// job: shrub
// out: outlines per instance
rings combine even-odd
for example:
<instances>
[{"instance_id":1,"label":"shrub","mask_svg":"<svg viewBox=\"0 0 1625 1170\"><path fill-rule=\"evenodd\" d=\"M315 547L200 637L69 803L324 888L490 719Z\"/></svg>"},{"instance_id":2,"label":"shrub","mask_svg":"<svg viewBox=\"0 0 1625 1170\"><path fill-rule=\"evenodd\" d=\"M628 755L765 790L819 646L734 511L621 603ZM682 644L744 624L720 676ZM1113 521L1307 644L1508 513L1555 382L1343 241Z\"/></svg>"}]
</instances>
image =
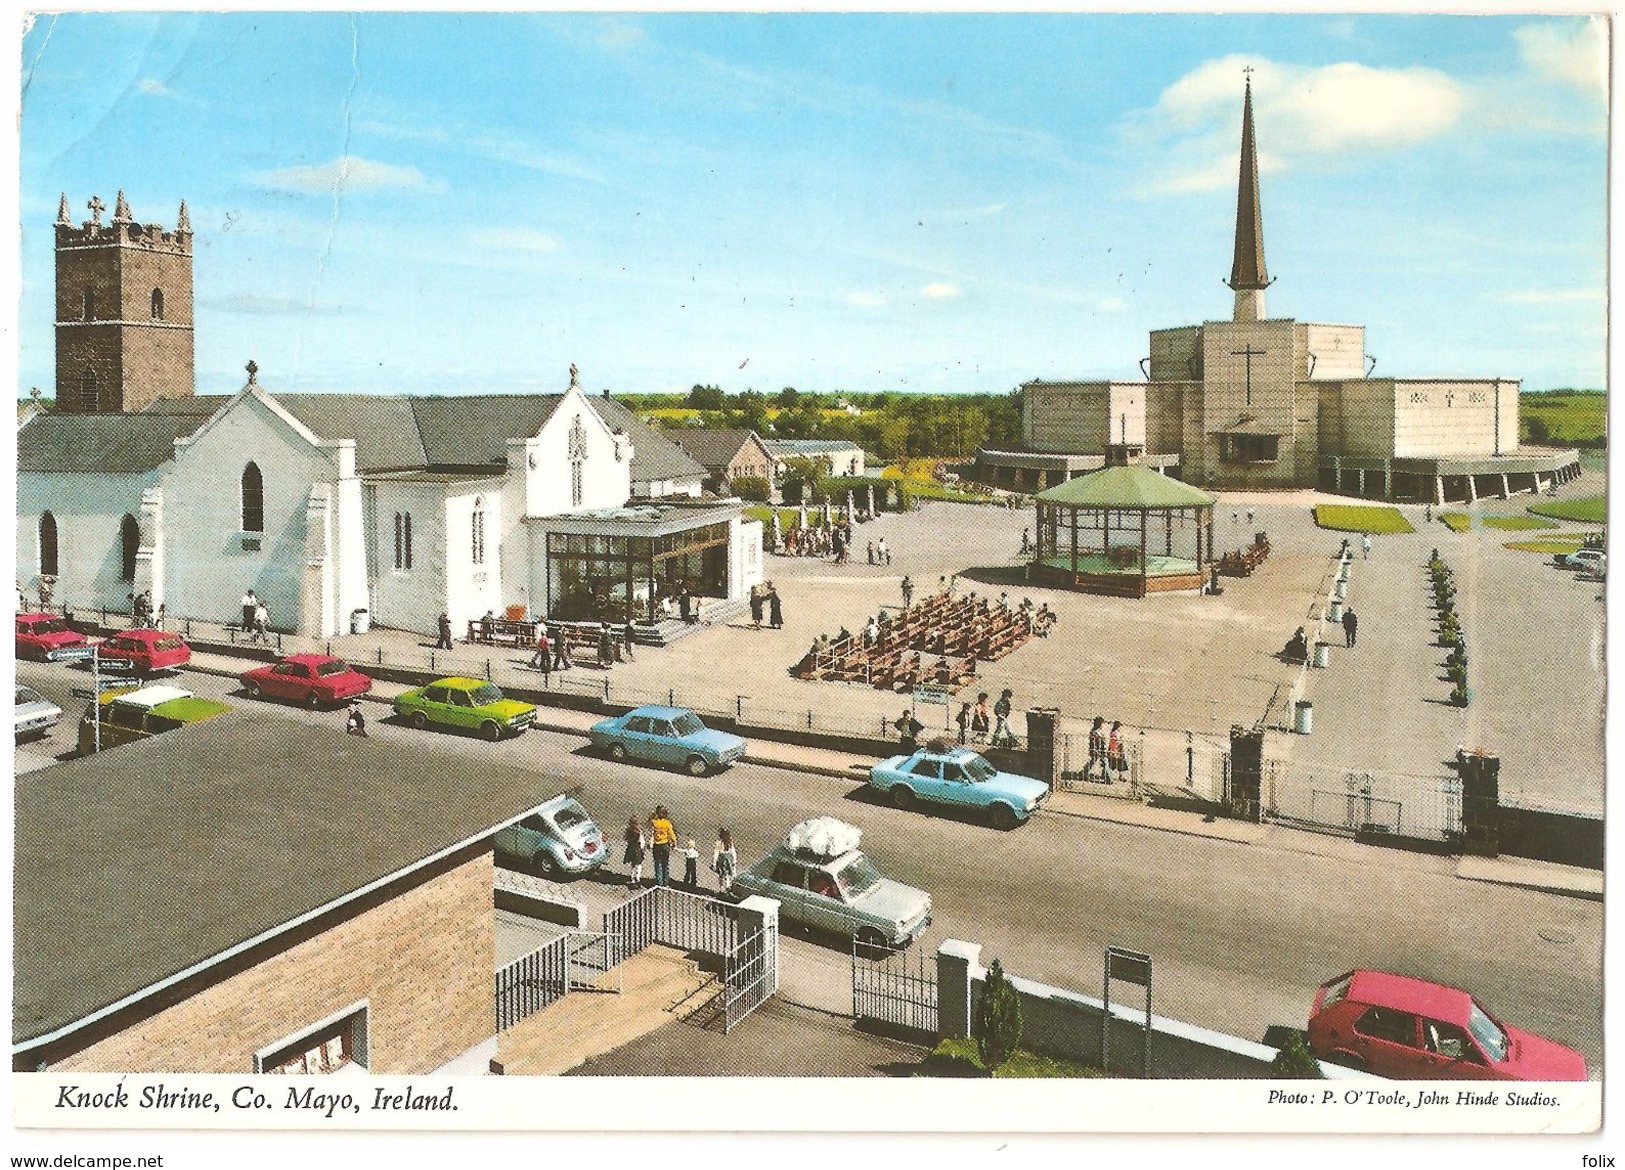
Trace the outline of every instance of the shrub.
<instances>
[{"instance_id":1,"label":"shrub","mask_svg":"<svg viewBox=\"0 0 1625 1170\"><path fill-rule=\"evenodd\" d=\"M1271 1063L1271 1071L1275 1076L1287 1079L1324 1079L1324 1073L1317 1058L1313 1054L1307 1044L1305 1034L1300 1030L1292 1029Z\"/></svg>"},{"instance_id":2,"label":"shrub","mask_svg":"<svg viewBox=\"0 0 1625 1170\"><path fill-rule=\"evenodd\" d=\"M985 1069L995 1070L1015 1052L1021 1041L1022 1023L1019 996L1004 974L1000 961L995 959L989 970L987 979L972 1022L972 1034Z\"/></svg>"},{"instance_id":3,"label":"shrub","mask_svg":"<svg viewBox=\"0 0 1625 1170\"><path fill-rule=\"evenodd\" d=\"M731 481L730 489L733 494L743 500L754 502L767 502L771 497L771 484L766 478L757 476L738 476Z\"/></svg>"}]
</instances>

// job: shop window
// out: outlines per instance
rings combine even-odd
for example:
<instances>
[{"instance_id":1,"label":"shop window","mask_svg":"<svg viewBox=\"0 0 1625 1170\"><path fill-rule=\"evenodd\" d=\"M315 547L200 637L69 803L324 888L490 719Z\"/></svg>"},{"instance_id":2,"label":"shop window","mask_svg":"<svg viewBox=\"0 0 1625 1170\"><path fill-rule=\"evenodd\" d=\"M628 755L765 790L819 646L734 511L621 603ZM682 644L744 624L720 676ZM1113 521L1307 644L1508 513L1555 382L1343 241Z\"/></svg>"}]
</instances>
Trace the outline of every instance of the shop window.
<instances>
[{"instance_id":1,"label":"shop window","mask_svg":"<svg viewBox=\"0 0 1625 1170\"><path fill-rule=\"evenodd\" d=\"M1226 463L1273 463L1278 461L1279 435L1225 434L1220 436L1220 459Z\"/></svg>"}]
</instances>

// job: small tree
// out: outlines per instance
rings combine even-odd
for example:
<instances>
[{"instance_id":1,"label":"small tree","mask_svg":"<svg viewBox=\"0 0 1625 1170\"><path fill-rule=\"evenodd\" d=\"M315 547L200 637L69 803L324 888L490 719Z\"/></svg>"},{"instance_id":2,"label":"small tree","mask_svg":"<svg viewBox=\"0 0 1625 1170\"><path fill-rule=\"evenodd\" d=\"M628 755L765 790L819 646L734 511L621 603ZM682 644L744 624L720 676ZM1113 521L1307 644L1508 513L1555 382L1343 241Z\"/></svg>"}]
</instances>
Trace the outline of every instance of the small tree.
<instances>
[{"instance_id":1,"label":"small tree","mask_svg":"<svg viewBox=\"0 0 1625 1170\"><path fill-rule=\"evenodd\" d=\"M1272 1073L1284 1079L1324 1079L1324 1073L1319 1062L1307 1045L1305 1034L1300 1030L1292 1030L1270 1064Z\"/></svg>"},{"instance_id":2,"label":"small tree","mask_svg":"<svg viewBox=\"0 0 1625 1170\"><path fill-rule=\"evenodd\" d=\"M986 982L972 1022L972 1035L984 1067L990 1072L994 1071L1014 1053L1021 1041L1022 1023L1019 996L1004 974L1001 963L995 958L989 970Z\"/></svg>"},{"instance_id":3,"label":"small tree","mask_svg":"<svg viewBox=\"0 0 1625 1170\"><path fill-rule=\"evenodd\" d=\"M742 475L734 478L730 484L731 492L743 500L751 502L767 502L771 496L771 485L765 477Z\"/></svg>"}]
</instances>

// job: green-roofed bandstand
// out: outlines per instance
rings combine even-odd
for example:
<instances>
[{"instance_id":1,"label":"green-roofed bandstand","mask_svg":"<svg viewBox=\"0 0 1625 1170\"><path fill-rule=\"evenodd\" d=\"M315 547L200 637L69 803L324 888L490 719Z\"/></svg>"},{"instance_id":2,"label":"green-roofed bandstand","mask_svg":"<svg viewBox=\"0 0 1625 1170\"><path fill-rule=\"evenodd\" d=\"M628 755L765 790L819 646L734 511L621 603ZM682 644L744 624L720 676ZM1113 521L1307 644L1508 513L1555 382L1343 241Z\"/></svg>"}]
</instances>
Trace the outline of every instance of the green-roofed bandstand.
<instances>
[{"instance_id":1,"label":"green-roofed bandstand","mask_svg":"<svg viewBox=\"0 0 1625 1170\"><path fill-rule=\"evenodd\" d=\"M1036 556L1030 571L1034 580L1090 592L1143 597L1149 592L1200 589L1206 579L1207 565L1214 559L1213 496L1142 465L1113 466L1066 482L1036 495L1037 519Z\"/></svg>"}]
</instances>

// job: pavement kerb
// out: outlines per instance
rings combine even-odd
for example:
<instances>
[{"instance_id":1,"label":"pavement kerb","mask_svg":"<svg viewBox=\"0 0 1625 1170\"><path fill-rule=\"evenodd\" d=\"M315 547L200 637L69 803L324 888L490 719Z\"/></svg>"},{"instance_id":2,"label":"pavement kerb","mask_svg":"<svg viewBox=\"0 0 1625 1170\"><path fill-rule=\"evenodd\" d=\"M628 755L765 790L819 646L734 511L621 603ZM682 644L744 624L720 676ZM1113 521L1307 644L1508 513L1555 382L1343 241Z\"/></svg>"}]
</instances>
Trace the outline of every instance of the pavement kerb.
<instances>
[{"instance_id":1,"label":"pavement kerb","mask_svg":"<svg viewBox=\"0 0 1625 1170\"><path fill-rule=\"evenodd\" d=\"M1240 822L1215 821L1219 828L1210 830L1195 815L1124 801L1124 809L1094 807L1097 799L1062 791L1053 792L1043 811L1064 816L1247 845L1261 844L1272 837L1272 826ZM1463 858L1454 871L1458 878L1594 900L1602 899L1602 875L1534 861ZM743 759L761 765L850 781L856 779L850 768L761 749L759 740ZM598 716L565 708L539 707L535 728L560 734L585 736L588 727ZM243 660L244 665L235 669L194 658L188 669L219 677L233 678L261 659ZM392 695L374 692L364 696L367 701L387 705L392 702ZM206 657L228 658L211 650ZM575 715L578 722L558 717ZM794 745L770 744L774 748ZM802 748L807 752L824 750Z\"/></svg>"}]
</instances>

